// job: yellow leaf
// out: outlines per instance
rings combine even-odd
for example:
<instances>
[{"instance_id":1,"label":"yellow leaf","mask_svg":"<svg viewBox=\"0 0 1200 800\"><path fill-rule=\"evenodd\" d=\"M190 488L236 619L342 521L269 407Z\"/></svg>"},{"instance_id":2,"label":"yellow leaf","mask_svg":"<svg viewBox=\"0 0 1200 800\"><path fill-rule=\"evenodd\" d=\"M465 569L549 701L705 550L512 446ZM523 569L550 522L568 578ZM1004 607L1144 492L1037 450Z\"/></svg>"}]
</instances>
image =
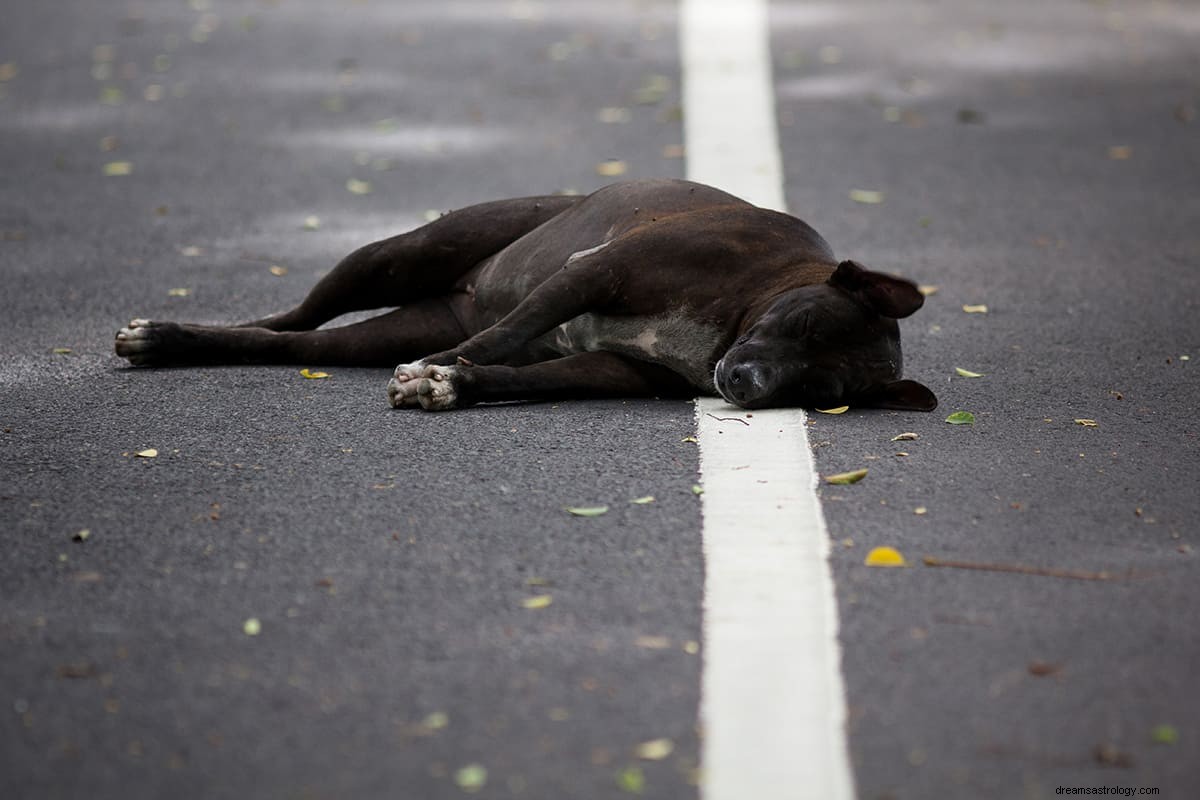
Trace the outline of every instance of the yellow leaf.
<instances>
[{"instance_id":1,"label":"yellow leaf","mask_svg":"<svg viewBox=\"0 0 1200 800\"><path fill-rule=\"evenodd\" d=\"M868 473L868 469L864 468L857 470L826 476L824 480L828 483L838 485L846 485L855 483L863 479Z\"/></svg>"},{"instance_id":2,"label":"yellow leaf","mask_svg":"<svg viewBox=\"0 0 1200 800\"><path fill-rule=\"evenodd\" d=\"M966 313L977 313L984 314L988 313L988 306L984 304L978 304L976 305L963 305L962 310Z\"/></svg>"},{"instance_id":3,"label":"yellow leaf","mask_svg":"<svg viewBox=\"0 0 1200 800\"><path fill-rule=\"evenodd\" d=\"M670 755L674 748L673 743L669 738L659 738L638 744L635 748L635 753L638 758L649 760L661 760Z\"/></svg>"},{"instance_id":4,"label":"yellow leaf","mask_svg":"<svg viewBox=\"0 0 1200 800\"><path fill-rule=\"evenodd\" d=\"M828 409L816 409L819 413L835 415L842 414L849 410L849 406L842 406Z\"/></svg>"},{"instance_id":5,"label":"yellow leaf","mask_svg":"<svg viewBox=\"0 0 1200 800\"><path fill-rule=\"evenodd\" d=\"M914 508L913 513L916 515L923 515L927 514L927 507L922 506Z\"/></svg>"},{"instance_id":6,"label":"yellow leaf","mask_svg":"<svg viewBox=\"0 0 1200 800\"><path fill-rule=\"evenodd\" d=\"M693 436L688 436L679 440L683 443L698 443L698 439Z\"/></svg>"},{"instance_id":7,"label":"yellow leaf","mask_svg":"<svg viewBox=\"0 0 1200 800\"><path fill-rule=\"evenodd\" d=\"M1085 427L1098 427L1098 422L1093 419L1074 419L1075 423Z\"/></svg>"},{"instance_id":8,"label":"yellow leaf","mask_svg":"<svg viewBox=\"0 0 1200 800\"><path fill-rule=\"evenodd\" d=\"M314 215L310 215L304 218L302 226L304 230L311 231L318 230L321 224L320 218Z\"/></svg>"},{"instance_id":9,"label":"yellow leaf","mask_svg":"<svg viewBox=\"0 0 1200 800\"><path fill-rule=\"evenodd\" d=\"M172 288L168 290L168 295L172 297L185 297L191 294L191 288Z\"/></svg>"},{"instance_id":10,"label":"yellow leaf","mask_svg":"<svg viewBox=\"0 0 1200 800\"><path fill-rule=\"evenodd\" d=\"M927 297L937 293L939 291L939 287L935 285L918 285L918 290L922 295Z\"/></svg>"},{"instance_id":11,"label":"yellow leaf","mask_svg":"<svg viewBox=\"0 0 1200 800\"><path fill-rule=\"evenodd\" d=\"M864 564L868 566L879 567L902 567L906 565L905 559L900 552L891 547L885 546L873 548L867 555L865 559Z\"/></svg>"},{"instance_id":12,"label":"yellow leaf","mask_svg":"<svg viewBox=\"0 0 1200 800\"><path fill-rule=\"evenodd\" d=\"M668 637L645 635L639 635L635 640L636 646L648 649L669 649L671 646L671 641Z\"/></svg>"},{"instance_id":13,"label":"yellow leaf","mask_svg":"<svg viewBox=\"0 0 1200 800\"><path fill-rule=\"evenodd\" d=\"M106 176L127 176L132 174L133 166L131 162L127 161L115 161L106 163L103 168L103 174Z\"/></svg>"},{"instance_id":14,"label":"yellow leaf","mask_svg":"<svg viewBox=\"0 0 1200 800\"><path fill-rule=\"evenodd\" d=\"M303 377L307 379L323 379L331 377L329 373L317 371L312 371L307 368L304 368L298 373Z\"/></svg>"},{"instance_id":15,"label":"yellow leaf","mask_svg":"<svg viewBox=\"0 0 1200 800\"><path fill-rule=\"evenodd\" d=\"M968 378L977 378L984 377L984 374L971 371L960 367L956 367L955 371L958 376Z\"/></svg>"},{"instance_id":16,"label":"yellow leaf","mask_svg":"<svg viewBox=\"0 0 1200 800\"><path fill-rule=\"evenodd\" d=\"M286 267L278 265L271 265L267 270L273 275L279 277L285 276L288 272L288 269Z\"/></svg>"},{"instance_id":17,"label":"yellow leaf","mask_svg":"<svg viewBox=\"0 0 1200 800\"><path fill-rule=\"evenodd\" d=\"M616 159L608 159L596 165L595 170L598 175L605 177L614 177L623 175L628 171L628 166L625 161Z\"/></svg>"},{"instance_id":18,"label":"yellow leaf","mask_svg":"<svg viewBox=\"0 0 1200 800\"><path fill-rule=\"evenodd\" d=\"M527 609L540 609L549 606L552 602L552 596L548 594L542 594L522 599L522 606Z\"/></svg>"},{"instance_id":19,"label":"yellow leaf","mask_svg":"<svg viewBox=\"0 0 1200 800\"><path fill-rule=\"evenodd\" d=\"M629 501L634 504L643 505L651 503L655 501L655 497L651 495L640 497Z\"/></svg>"},{"instance_id":20,"label":"yellow leaf","mask_svg":"<svg viewBox=\"0 0 1200 800\"><path fill-rule=\"evenodd\" d=\"M370 194L372 191L372 185L367 181L352 178L347 181L346 186L347 190L353 194L362 195Z\"/></svg>"},{"instance_id":21,"label":"yellow leaf","mask_svg":"<svg viewBox=\"0 0 1200 800\"><path fill-rule=\"evenodd\" d=\"M135 453L135 457L146 458L156 458L158 455L158 451L153 448L149 448Z\"/></svg>"},{"instance_id":22,"label":"yellow leaf","mask_svg":"<svg viewBox=\"0 0 1200 800\"><path fill-rule=\"evenodd\" d=\"M261 632L261 623L259 619L251 617L245 620L242 628L246 636L258 636Z\"/></svg>"},{"instance_id":23,"label":"yellow leaf","mask_svg":"<svg viewBox=\"0 0 1200 800\"><path fill-rule=\"evenodd\" d=\"M905 432L892 437L891 441L906 441L915 440L919 438L918 434L914 432Z\"/></svg>"},{"instance_id":24,"label":"yellow leaf","mask_svg":"<svg viewBox=\"0 0 1200 800\"><path fill-rule=\"evenodd\" d=\"M883 192L877 190L857 189L852 189L849 195L851 200L858 203L867 204L878 204L883 202L884 198Z\"/></svg>"}]
</instances>

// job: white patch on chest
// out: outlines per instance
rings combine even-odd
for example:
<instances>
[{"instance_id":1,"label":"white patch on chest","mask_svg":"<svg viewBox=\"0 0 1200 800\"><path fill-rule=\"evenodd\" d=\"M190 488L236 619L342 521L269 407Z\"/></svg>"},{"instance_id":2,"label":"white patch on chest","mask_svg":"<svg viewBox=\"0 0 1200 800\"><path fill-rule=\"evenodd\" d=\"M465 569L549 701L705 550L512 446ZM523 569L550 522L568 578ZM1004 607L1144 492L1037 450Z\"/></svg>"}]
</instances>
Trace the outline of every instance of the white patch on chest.
<instances>
[{"instance_id":1,"label":"white patch on chest","mask_svg":"<svg viewBox=\"0 0 1200 800\"><path fill-rule=\"evenodd\" d=\"M672 314L653 316L608 316L592 313L585 313L560 326L547 337L553 349L564 355L594 351L614 352L668 367L698 387L715 393L711 366L722 353L719 349L724 338L723 332L717 326L697 321L677 312Z\"/></svg>"}]
</instances>

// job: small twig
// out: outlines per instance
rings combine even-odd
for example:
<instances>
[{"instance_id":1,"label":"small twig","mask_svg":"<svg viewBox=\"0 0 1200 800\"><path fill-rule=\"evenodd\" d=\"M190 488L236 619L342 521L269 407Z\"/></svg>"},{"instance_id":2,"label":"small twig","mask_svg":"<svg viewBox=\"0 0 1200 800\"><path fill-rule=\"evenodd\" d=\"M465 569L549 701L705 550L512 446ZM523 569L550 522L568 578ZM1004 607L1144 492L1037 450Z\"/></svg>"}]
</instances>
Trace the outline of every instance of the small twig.
<instances>
[{"instance_id":1,"label":"small twig","mask_svg":"<svg viewBox=\"0 0 1200 800\"><path fill-rule=\"evenodd\" d=\"M977 570L1006 572L1081 580L1107 581L1119 579L1116 575L1105 571L1097 572L1038 567L1018 564L987 563L947 560L925 556L922 561L926 566L935 567L946 567Z\"/></svg>"},{"instance_id":2,"label":"small twig","mask_svg":"<svg viewBox=\"0 0 1200 800\"><path fill-rule=\"evenodd\" d=\"M745 420L740 418L728 417L716 417L715 415L706 412L706 416L713 418L715 420L724 422L725 421L734 421L739 422L744 425L749 426L749 423Z\"/></svg>"}]
</instances>

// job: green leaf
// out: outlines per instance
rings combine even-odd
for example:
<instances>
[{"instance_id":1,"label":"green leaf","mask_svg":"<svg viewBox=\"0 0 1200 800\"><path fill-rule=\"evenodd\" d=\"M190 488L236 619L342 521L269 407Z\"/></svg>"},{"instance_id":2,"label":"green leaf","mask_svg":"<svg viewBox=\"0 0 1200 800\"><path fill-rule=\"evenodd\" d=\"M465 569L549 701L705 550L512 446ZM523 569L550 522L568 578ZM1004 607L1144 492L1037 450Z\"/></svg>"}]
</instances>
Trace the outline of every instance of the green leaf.
<instances>
[{"instance_id":1,"label":"green leaf","mask_svg":"<svg viewBox=\"0 0 1200 800\"><path fill-rule=\"evenodd\" d=\"M868 473L868 469L864 468L857 470L826 476L824 480L828 483L836 485L846 485L855 483L865 478Z\"/></svg>"},{"instance_id":2,"label":"green leaf","mask_svg":"<svg viewBox=\"0 0 1200 800\"><path fill-rule=\"evenodd\" d=\"M593 507L568 507L564 510L573 515L583 517L593 517L602 515L608 512L608 506L595 506Z\"/></svg>"},{"instance_id":3,"label":"green leaf","mask_svg":"<svg viewBox=\"0 0 1200 800\"><path fill-rule=\"evenodd\" d=\"M640 497L629 501L634 504L643 505L651 503L655 501L655 497L651 495Z\"/></svg>"},{"instance_id":4,"label":"green leaf","mask_svg":"<svg viewBox=\"0 0 1200 800\"><path fill-rule=\"evenodd\" d=\"M1178 732L1175 727L1169 724L1161 724L1154 727L1151 733L1151 738L1154 743L1161 744L1172 745L1176 743L1178 739Z\"/></svg>"},{"instance_id":5,"label":"green leaf","mask_svg":"<svg viewBox=\"0 0 1200 800\"><path fill-rule=\"evenodd\" d=\"M974 424L975 418L971 412L963 411L958 411L949 415L944 421L948 423L957 425L968 424Z\"/></svg>"},{"instance_id":6,"label":"green leaf","mask_svg":"<svg viewBox=\"0 0 1200 800\"><path fill-rule=\"evenodd\" d=\"M984 374L975 372L959 367L955 367L955 371L958 376L966 378L977 378L984 377Z\"/></svg>"},{"instance_id":7,"label":"green leaf","mask_svg":"<svg viewBox=\"0 0 1200 800\"><path fill-rule=\"evenodd\" d=\"M694 484L691 488L692 493L697 496L703 494L705 490L702 486L698 484Z\"/></svg>"},{"instance_id":8,"label":"green leaf","mask_svg":"<svg viewBox=\"0 0 1200 800\"><path fill-rule=\"evenodd\" d=\"M616 777L617 786L624 791L635 794L640 794L644 791L645 785L645 779L644 774L638 765L630 765L618 771Z\"/></svg>"},{"instance_id":9,"label":"green leaf","mask_svg":"<svg viewBox=\"0 0 1200 800\"><path fill-rule=\"evenodd\" d=\"M487 781L488 771L483 765L473 763L456 770L454 777L455 783L466 792L476 792L484 788Z\"/></svg>"},{"instance_id":10,"label":"green leaf","mask_svg":"<svg viewBox=\"0 0 1200 800\"><path fill-rule=\"evenodd\" d=\"M877 190L855 189L850 191L850 199L857 203L868 204L877 204L882 203L884 199L883 192Z\"/></svg>"}]
</instances>

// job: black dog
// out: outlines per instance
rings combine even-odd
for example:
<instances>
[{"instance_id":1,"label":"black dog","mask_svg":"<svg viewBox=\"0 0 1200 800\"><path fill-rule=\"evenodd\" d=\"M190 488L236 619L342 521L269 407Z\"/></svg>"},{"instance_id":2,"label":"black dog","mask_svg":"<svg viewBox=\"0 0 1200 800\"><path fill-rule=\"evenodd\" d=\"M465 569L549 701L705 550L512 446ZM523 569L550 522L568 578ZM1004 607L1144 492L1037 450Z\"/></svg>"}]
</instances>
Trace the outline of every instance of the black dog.
<instances>
[{"instance_id":1,"label":"black dog","mask_svg":"<svg viewBox=\"0 0 1200 800\"><path fill-rule=\"evenodd\" d=\"M850 405L928 411L938 404L932 392L915 381L901 379L901 352L897 320L919 310L924 298L911 282L835 260L829 245L807 224L789 215L759 208L711 187L683 181L649 180L614 184L585 197L544 196L485 203L451 213L417 230L362 247L344 259L294 310L233 328L135 320L116 335L116 353L137 365L252 363L398 366L387 388L392 406L444 410L489 401L605 396L718 394L741 407ZM393 311L357 324L318 330L321 324L350 311L393 306Z\"/></svg>"}]
</instances>

